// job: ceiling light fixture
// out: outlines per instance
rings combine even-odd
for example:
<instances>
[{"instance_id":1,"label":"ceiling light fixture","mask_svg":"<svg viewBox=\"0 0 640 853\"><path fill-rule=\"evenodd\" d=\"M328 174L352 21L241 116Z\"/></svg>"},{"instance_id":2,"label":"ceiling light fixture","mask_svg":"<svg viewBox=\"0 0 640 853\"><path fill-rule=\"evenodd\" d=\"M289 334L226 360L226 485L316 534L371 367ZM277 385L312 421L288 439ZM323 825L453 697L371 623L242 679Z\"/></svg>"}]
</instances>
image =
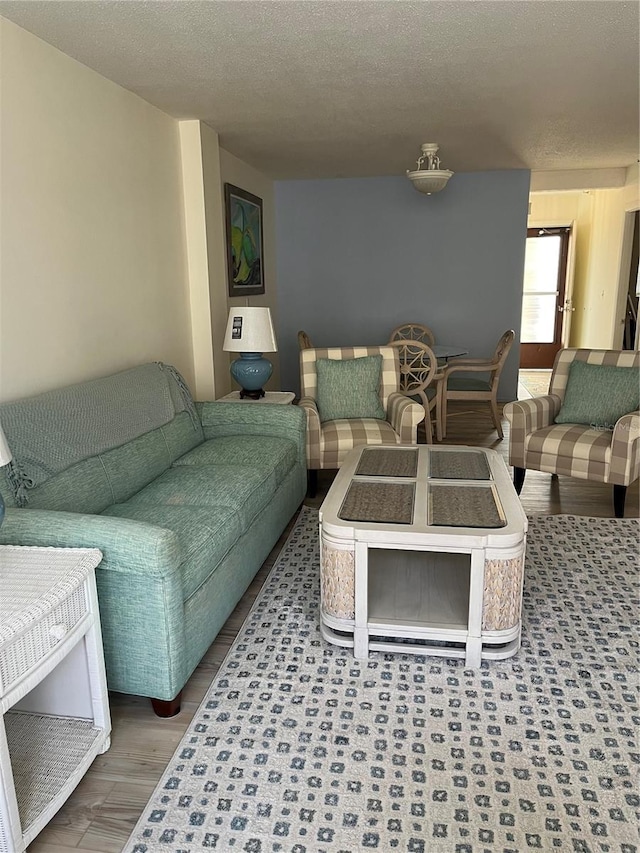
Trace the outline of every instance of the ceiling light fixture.
<instances>
[{"instance_id":1,"label":"ceiling light fixture","mask_svg":"<svg viewBox=\"0 0 640 853\"><path fill-rule=\"evenodd\" d=\"M439 148L438 143L425 143L420 146L422 154L417 161L417 169L412 171L407 170L406 174L417 191L429 195L443 189L452 175L452 171L440 168L440 162L437 152Z\"/></svg>"}]
</instances>

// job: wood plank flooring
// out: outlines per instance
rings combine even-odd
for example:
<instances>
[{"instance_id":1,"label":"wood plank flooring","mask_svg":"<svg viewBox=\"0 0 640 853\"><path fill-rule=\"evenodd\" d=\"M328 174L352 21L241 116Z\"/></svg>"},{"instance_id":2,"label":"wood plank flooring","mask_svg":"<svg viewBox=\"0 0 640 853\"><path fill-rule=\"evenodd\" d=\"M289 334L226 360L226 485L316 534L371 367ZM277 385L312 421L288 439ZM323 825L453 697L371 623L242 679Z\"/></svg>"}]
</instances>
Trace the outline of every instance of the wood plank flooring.
<instances>
[{"instance_id":1,"label":"wood plank flooring","mask_svg":"<svg viewBox=\"0 0 640 853\"><path fill-rule=\"evenodd\" d=\"M148 700L114 693L110 696L113 725L111 749L96 759L83 780L57 815L28 848L30 853L119 853L127 839L162 773L205 694L277 556L292 525L292 521L185 687L181 713L170 720L161 720L153 714ZM568 478L553 478L549 475L531 471L526 476L521 499L527 514L569 514L608 517L613 516L611 487ZM505 440L499 441L490 421L488 404L451 403L446 444L465 444L495 448L507 459L508 447L508 426L505 422ZM320 472L317 497L304 501L309 506L319 507L336 472ZM639 517L638 482L628 492L625 516Z\"/></svg>"}]
</instances>

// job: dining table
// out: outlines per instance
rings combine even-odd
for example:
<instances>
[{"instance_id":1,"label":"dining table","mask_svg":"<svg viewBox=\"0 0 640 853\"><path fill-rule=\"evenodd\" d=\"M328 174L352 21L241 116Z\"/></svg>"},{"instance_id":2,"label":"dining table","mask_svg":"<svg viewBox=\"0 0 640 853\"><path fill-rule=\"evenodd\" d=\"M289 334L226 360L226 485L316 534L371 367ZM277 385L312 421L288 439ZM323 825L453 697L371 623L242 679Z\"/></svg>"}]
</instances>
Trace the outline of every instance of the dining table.
<instances>
[{"instance_id":1,"label":"dining table","mask_svg":"<svg viewBox=\"0 0 640 853\"><path fill-rule=\"evenodd\" d=\"M448 361L449 359L467 355L470 351L461 346L441 344L432 344L431 349L438 360Z\"/></svg>"}]
</instances>

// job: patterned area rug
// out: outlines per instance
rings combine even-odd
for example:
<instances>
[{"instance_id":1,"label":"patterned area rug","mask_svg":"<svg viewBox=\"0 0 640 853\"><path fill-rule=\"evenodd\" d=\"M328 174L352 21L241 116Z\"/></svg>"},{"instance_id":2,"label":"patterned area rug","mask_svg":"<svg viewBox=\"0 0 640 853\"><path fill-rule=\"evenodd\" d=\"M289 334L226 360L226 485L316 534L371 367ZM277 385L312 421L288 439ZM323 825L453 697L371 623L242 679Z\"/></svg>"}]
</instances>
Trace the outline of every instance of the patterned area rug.
<instances>
[{"instance_id":1,"label":"patterned area rug","mask_svg":"<svg viewBox=\"0 0 640 853\"><path fill-rule=\"evenodd\" d=\"M206 850L252 853L353 853L364 850L418 853L516 853L533 850L581 853L635 853L638 849L638 684L637 585L638 521L558 516L531 518L527 546L523 640L520 652L509 661L485 663L477 670L466 669L462 660L372 653L368 661L355 661L351 652L327 645L319 635L318 621L319 591L316 511L305 508L224 663L124 849L138 853L189 853Z\"/></svg>"}]
</instances>

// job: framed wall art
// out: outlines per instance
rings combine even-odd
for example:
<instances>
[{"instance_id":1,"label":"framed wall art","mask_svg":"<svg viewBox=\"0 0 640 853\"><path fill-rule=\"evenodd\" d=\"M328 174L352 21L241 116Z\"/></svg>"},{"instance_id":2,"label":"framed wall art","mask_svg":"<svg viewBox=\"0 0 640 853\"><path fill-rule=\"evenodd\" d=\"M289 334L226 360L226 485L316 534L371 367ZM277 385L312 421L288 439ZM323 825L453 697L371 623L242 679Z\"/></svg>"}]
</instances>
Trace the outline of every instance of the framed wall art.
<instances>
[{"instance_id":1,"label":"framed wall art","mask_svg":"<svg viewBox=\"0 0 640 853\"><path fill-rule=\"evenodd\" d=\"M265 294L263 254L263 228L262 224L263 208L262 199L229 183L225 183L226 235L229 295L233 297Z\"/></svg>"}]
</instances>

